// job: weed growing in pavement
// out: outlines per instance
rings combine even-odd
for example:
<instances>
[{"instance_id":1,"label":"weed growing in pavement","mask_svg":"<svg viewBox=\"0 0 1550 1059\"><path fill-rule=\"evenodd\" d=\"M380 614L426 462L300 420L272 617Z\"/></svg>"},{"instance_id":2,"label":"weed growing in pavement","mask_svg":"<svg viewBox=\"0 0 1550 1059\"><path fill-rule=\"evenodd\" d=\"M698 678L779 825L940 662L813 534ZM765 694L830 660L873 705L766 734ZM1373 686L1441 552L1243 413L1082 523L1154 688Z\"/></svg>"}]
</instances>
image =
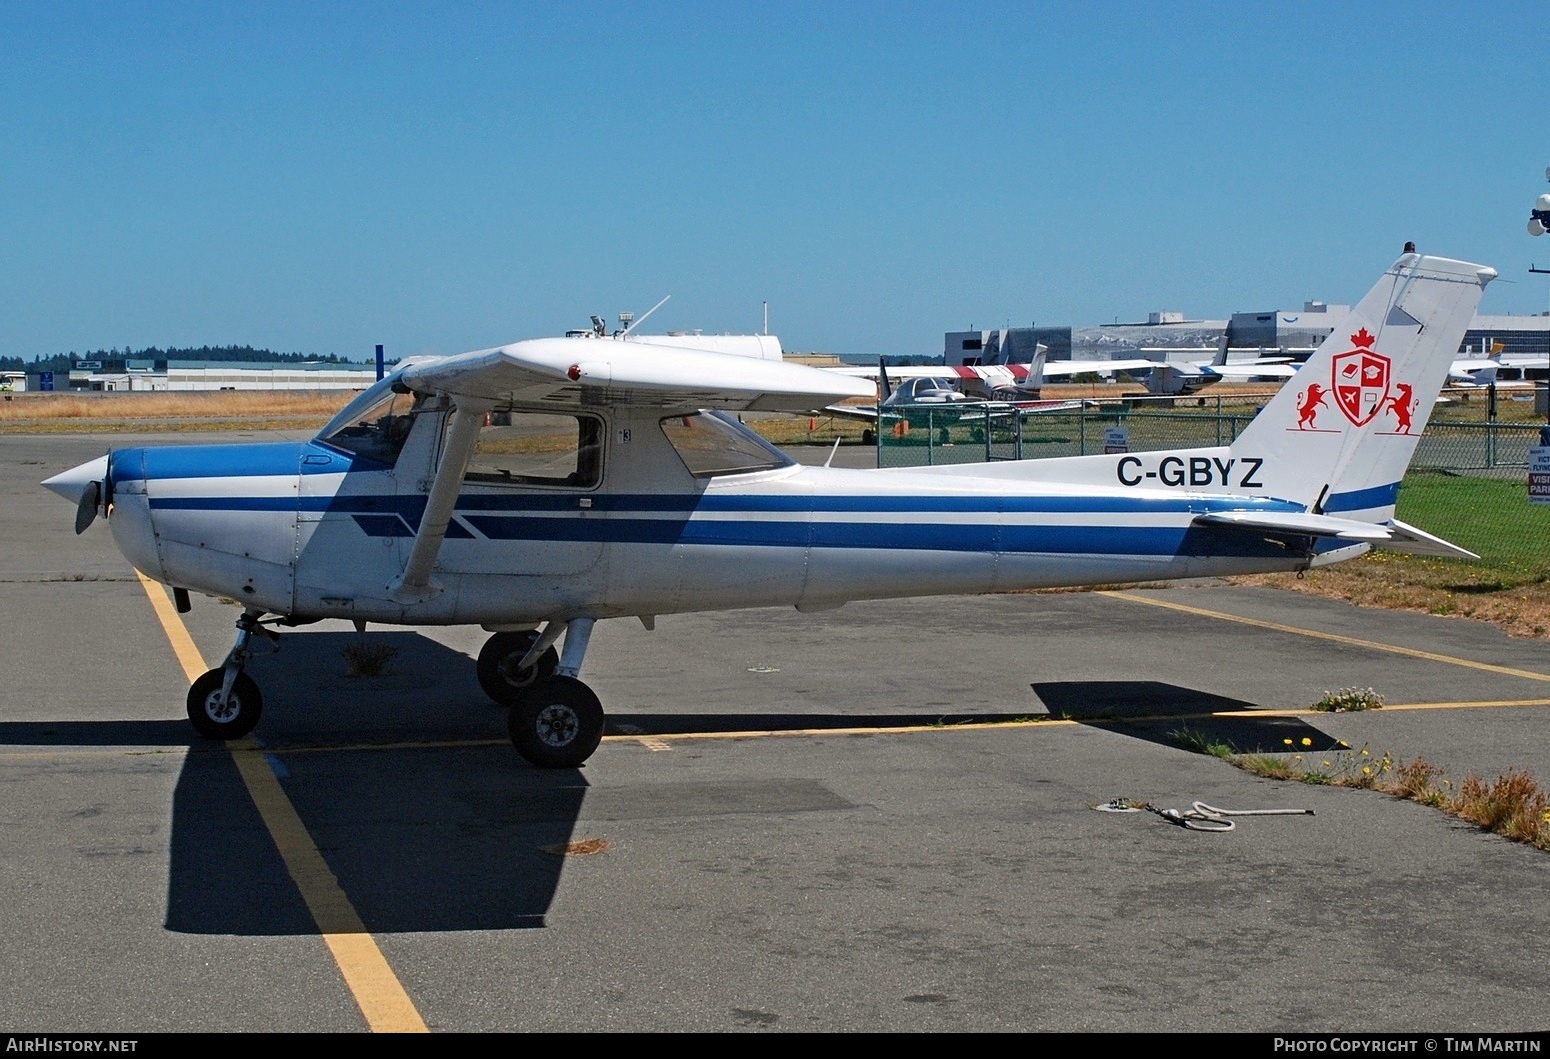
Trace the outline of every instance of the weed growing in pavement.
<instances>
[{"instance_id":1,"label":"weed growing in pavement","mask_svg":"<svg viewBox=\"0 0 1550 1059\"><path fill-rule=\"evenodd\" d=\"M1490 783L1471 773L1456 787L1439 766L1423 758L1400 763L1388 751L1376 756L1365 746L1358 750L1343 743L1326 755L1296 754L1292 739L1284 740L1292 754L1238 754L1227 748L1197 740L1194 745L1179 737L1181 733L1170 733L1175 743L1198 752L1211 754L1260 777L1376 791L1429 806L1503 837L1550 852L1550 793L1523 770L1511 770ZM1303 739L1304 746L1311 745L1311 739Z\"/></svg>"},{"instance_id":2,"label":"weed growing in pavement","mask_svg":"<svg viewBox=\"0 0 1550 1059\"><path fill-rule=\"evenodd\" d=\"M1236 749L1229 744L1212 740L1204 734L1186 726L1168 732L1168 739L1180 748L1226 760L1233 760L1237 755Z\"/></svg>"},{"instance_id":3,"label":"weed growing in pavement","mask_svg":"<svg viewBox=\"0 0 1550 1059\"><path fill-rule=\"evenodd\" d=\"M1353 712L1381 708L1384 701L1383 696L1370 687L1366 689L1352 687L1333 691L1326 691L1323 696L1311 705L1311 709L1323 712Z\"/></svg>"},{"instance_id":4,"label":"weed growing in pavement","mask_svg":"<svg viewBox=\"0 0 1550 1059\"><path fill-rule=\"evenodd\" d=\"M1492 783L1487 783L1477 776L1472 775L1465 778L1450 808L1460 818L1508 838L1531 843L1542 849L1550 848L1550 794L1538 785L1527 772L1513 770L1499 777Z\"/></svg>"},{"instance_id":5,"label":"weed growing in pavement","mask_svg":"<svg viewBox=\"0 0 1550 1059\"><path fill-rule=\"evenodd\" d=\"M373 677L382 675L389 661L398 654L398 649L392 645L378 642L358 642L347 645L341 652L346 662L348 677Z\"/></svg>"}]
</instances>

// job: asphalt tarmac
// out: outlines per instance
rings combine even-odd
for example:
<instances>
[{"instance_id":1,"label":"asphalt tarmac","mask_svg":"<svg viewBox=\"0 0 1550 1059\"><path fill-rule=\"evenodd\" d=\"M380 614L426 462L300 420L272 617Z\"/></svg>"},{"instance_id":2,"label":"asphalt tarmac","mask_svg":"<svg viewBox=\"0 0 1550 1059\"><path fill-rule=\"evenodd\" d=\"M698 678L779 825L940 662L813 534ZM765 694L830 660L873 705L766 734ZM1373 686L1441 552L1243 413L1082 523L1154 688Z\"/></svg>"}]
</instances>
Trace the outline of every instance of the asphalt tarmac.
<instances>
[{"instance_id":1,"label":"asphalt tarmac","mask_svg":"<svg viewBox=\"0 0 1550 1059\"><path fill-rule=\"evenodd\" d=\"M168 1032L1212 1032L1413 1036L1418 1042L1550 1028L1550 855L1385 793L1263 779L1179 744L1179 736L1267 753L1427 760L1454 784L1519 771L1550 781L1550 642L1517 640L1470 621L1368 610L1297 594L1199 581L1166 588L856 603L823 615L764 610L600 623L583 674L609 710L609 735L583 769L543 772L521 760L473 676L479 629L368 629L328 621L293 631L248 670L265 690L265 717L249 743L202 742L183 713L190 667L216 665L230 647L237 608L203 596L181 617L120 558L101 522L74 536L71 509L37 482L118 445L243 440L231 434L144 439L83 436L0 437L0 818L3 822L0 1033L146 1035ZM1157 812L1108 812L1118 800L1185 812L1197 803L1242 814L1225 833L1186 829ZM1346 715L1305 711L1323 692L1371 686L1385 707ZM395 649L382 676L349 677L342 652L364 641Z\"/></svg>"}]
</instances>

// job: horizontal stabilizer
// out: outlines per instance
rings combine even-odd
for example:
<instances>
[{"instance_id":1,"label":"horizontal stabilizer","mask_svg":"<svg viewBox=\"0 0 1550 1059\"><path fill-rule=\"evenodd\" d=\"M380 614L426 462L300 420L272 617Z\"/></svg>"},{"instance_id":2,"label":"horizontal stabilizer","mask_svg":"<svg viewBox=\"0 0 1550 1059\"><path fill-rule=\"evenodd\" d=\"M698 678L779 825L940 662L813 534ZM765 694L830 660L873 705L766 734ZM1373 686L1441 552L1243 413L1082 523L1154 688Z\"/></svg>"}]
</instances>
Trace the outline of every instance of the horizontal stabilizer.
<instances>
[{"instance_id":1,"label":"horizontal stabilizer","mask_svg":"<svg viewBox=\"0 0 1550 1059\"><path fill-rule=\"evenodd\" d=\"M1480 559L1479 555L1395 519L1390 526L1396 535L1383 545L1386 549L1405 553L1465 559Z\"/></svg>"},{"instance_id":2,"label":"horizontal stabilizer","mask_svg":"<svg viewBox=\"0 0 1550 1059\"><path fill-rule=\"evenodd\" d=\"M1201 514L1192 519L1195 524L1234 527L1257 531L1331 538L1356 542L1367 542L1390 551L1464 559L1479 559L1477 555L1398 520L1380 524L1307 513L1238 511Z\"/></svg>"},{"instance_id":3,"label":"horizontal stabilizer","mask_svg":"<svg viewBox=\"0 0 1550 1059\"><path fill-rule=\"evenodd\" d=\"M1384 525L1308 513L1288 512L1228 511L1197 515L1193 520L1194 524L1224 526L1307 536L1328 537L1352 541L1385 542L1393 538L1390 529Z\"/></svg>"}]
</instances>

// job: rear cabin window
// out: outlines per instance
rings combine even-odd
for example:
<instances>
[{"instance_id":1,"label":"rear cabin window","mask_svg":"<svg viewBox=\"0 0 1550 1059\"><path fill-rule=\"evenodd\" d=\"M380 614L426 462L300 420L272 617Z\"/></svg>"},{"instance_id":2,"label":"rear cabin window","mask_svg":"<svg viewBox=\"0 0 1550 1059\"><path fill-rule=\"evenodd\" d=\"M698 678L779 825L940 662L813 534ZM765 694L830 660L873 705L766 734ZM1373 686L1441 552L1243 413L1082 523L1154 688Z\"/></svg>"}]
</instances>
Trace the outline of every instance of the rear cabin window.
<instances>
[{"instance_id":1,"label":"rear cabin window","mask_svg":"<svg viewBox=\"0 0 1550 1059\"><path fill-rule=\"evenodd\" d=\"M661 428L690 473L699 478L767 470L790 465L793 461L778 449L740 423L718 412L703 411L692 414L673 416L661 420Z\"/></svg>"},{"instance_id":2,"label":"rear cabin window","mask_svg":"<svg viewBox=\"0 0 1550 1059\"><path fill-rule=\"evenodd\" d=\"M466 481L484 484L594 488L602 481L603 422L593 416L515 411L493 411L487 416L466 473Z\"/></svg>"}]
</instances>

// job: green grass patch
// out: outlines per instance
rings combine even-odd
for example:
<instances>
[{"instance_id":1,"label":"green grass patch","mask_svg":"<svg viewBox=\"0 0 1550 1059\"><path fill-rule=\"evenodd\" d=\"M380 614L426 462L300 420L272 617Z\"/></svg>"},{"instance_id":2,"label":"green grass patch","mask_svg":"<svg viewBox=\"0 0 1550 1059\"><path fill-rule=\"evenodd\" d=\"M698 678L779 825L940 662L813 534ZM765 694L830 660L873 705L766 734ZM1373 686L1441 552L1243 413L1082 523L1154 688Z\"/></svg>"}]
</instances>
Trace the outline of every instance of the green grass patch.
<instances>
[{"instance_id":1,"label":"green grass patch","mask_svg":"<svg viewBox=\"0 0 1550 1059\"><path fill-rule=\"evenodd\" d=\"M1489 579L1482 577L1479 562L1430 559L1456 569L1468 566L1473 570L1466 580L1477 587L1493 579L1492 592L1530 581L1541 581L1550 577L1550 505L1529 504L1527 494L1527 472L1513 479L1474 477L1434 471L1414 471L1407 475L1400 489L1396 517L1481 556L1481 562L1499 573Z\"/></svg>"}]
</instances>

